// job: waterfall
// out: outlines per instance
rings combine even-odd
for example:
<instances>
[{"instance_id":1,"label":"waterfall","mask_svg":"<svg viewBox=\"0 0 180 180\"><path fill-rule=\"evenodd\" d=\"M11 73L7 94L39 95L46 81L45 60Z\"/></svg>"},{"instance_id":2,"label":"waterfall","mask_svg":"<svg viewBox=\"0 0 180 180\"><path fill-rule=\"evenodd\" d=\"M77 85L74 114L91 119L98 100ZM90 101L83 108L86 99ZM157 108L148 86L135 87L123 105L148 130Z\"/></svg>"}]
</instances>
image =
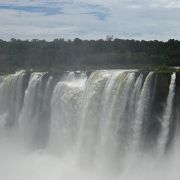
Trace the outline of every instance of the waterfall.
<instances>
[{"instance_id":1,"label":"waterfall","mask_svg":"<svg viewBox=\"0 0 180 180\"><path fill-rule=\"evenodd\" d=\"M133 90L133 91L130 97L129 112L129 114L130 112L129 117L130 120L131 122L134 117L137 110L138 103L139 97L140 99L141 90L143 82L143 74L140 74L137 79L134 85Z\"/></svg>"},{"instance_id":2,"label":"waterfall","mask_svg":"<svg viewBox=\"0 0 180 180\"><path fill-rule=\"evenodd\" d=\"M178 155L178 152L173 156L173 145L180 146L177 142L178 138L174 132L174 126L179 117L175 114L179 108L175 100L178 96L179 88L178 73L142 72L135 70L120 70L98 70L91 72L72 71L56 74L45 72L32 72L20 71L13 74L0 76L0 168L16 169L17 162L21 162L21 167L19 172L24 172L25 168L30 175L36 174L38 178L29 177L32 179L41 179L50 180L52 174L58 176L51 180L62 179L68 180L75 179L107 179L120 180L125 179L129 180L136 179L141 179L145 180L154 179L164 179L165 175L159 176L158 172L158 168L165 173ZM12 175L8 173L3 176L0 171L0 179L5 179L10 180L14 178L3 178ZM167 146L170 153L169 160L166 157L166 153ZM48 178L39 175L47 172ZM43 173L39 170L43 166ZM20 180L25 179L21 177Z\"/></svg>"},{"instance_id":3,"label":"waterfall","mask_svg":"<svg viewBox=\"0 0 180 180\"><path fill-rule=\"evenodd\" d=\"M25 72L24 71L20 71L13 74L7 76L3 76L1 80L0 87L0 126L12 126L17 123L19 116L22 104L24 93L24 89L23 85L25 76Z\"/></svg>"},{"instance_id":4,"label":"waterfall","mask_svg":"<svg viewBox=\"0 0 180 180\"><path fill-rule=\"evenodd\" d=\"M128 112L126 110L129 98L128 98L132 89L134 82L135 78L135 74L132 72L121 72L117 73L117 72L112 75L112 76L108 86L105 89L104 93L104 97L108 97L108 99L105 98L106 102L103 102L103 110L101 116L99 127L98 132L99 130L99 137L97 145L96 156L96 163L99 162L109 161L105 163L111 164L109 163L114 164L119 161L118 156L120 158L122 154L120 155L121 151L125 151L127 139L127 134L129 126L129 124L126 124L126 115L124 115ZM101 160L98 160L100 156Z\"/></svg>"},{"instance_id":5,"label":"waterfall","mask_svg":"<svg viewBox=\"0 0 180 180\"><path fill-rule=\"evenodd\" d=\"M141 92L137 106L136 114L135 117L133 125L133 129L134 133L133 138L133 145L135 148L139 147L140 143L141 143L142 133L143 123L145 123L145 118L147 118L149 109L150 101L152 97L151 96L151 85L153 78L153 72L150 72L146 78Z\"/></svg>"},{"instance_id":6,"label":"waterfall","mask_svg":"<svg viewBox=\"0 0 180 180\"><path fill-rule=\"evenodd\" d=\"M51 105L51 125L50 129L49 148L54 151L61 153L66 152L75 147L73 147L77 139L78 123L78 121L80 117L80 106L82 99L82 95L84 87L86 81L86 77L80 78L76 78L74 74L72 72L67 75L66 79L58 83L55 88L52 96Z\"/></svg>"},{"instance_id":7,"label":"waterfall","mask_svg":"<svg viewBox=\"0 0 180 180\"><path fill-rule=\"evenodd\" d=\"M173 105L175 93L175 85L176 75L174 72L171 77L171 81L169 87L169 92L167 98L166 103L163 114L161 122L161 130L158 141L158 146L159 154L163 154L164 153L166 149L166 145L168 141L168 140L170 125L172 119Z\"/></svg>"},{"instance_id":8,"label":"waterfall","mask_svg":"<svg viewBox=\"0 0 180 180\"><path fill-rule=\"evenodd\" d=\"M42 99L43 95L42 86L42 80L45 73L32 73L30 77L29 83L27 88L25 92L24 100L22 109L20 114L19 121L19 125L21 136L26 140L24 141L28 141L32 142L35 138L37 141L39 130L39 117L41 110Z\"/></svg>"}]
</instances>

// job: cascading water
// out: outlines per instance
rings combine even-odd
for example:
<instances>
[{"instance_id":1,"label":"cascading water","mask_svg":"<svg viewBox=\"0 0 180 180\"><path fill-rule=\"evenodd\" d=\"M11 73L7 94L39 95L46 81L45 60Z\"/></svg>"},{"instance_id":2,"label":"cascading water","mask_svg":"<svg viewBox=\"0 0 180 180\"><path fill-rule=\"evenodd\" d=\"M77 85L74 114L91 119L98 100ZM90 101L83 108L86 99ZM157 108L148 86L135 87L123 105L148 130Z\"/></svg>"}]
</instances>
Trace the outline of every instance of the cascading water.
<instances>
[{"instance_id":1,"label":"cascading water","mask_svg":"<svg viewBox=\"0 0 180 180\"><path fill-rule=\"evenodd\" d=\"M103 101L102 109L103 109L100 120L98 132L99 138L96 147L96 163L104 163L113 166L111 165L119 164L120 160L123 156L122 155L123 151L125 151L127 140L127 136L128 128L130 128L128 123L129 122L125 123L127 110L126 110L128 102L128 97L132 89L134 83L135 77L135 73L121 72L118 73L113 73L113 74L109 83L108 82L109 86L106 87L104 92L104 96L110 98L108 99L107 99L105 103ZM109 93L111 94L106 94ZM100 161L99 159L100 156Z\"/></svg>"},{"instance_id":2,"label":"cascading water","mask_svg":"<svg viewBox=\"0 0 180 180\"><path fill-rule=\"evenodd\" d=\"M154 72L144 73L137 70L99 70L91 73L89 77L83 72L66 72L62 75L51 75L48 73L37 72L29 73L22 71L13 74L0 77L0 179L7 180L41 180L88 180L92 179L99 180L109 179L120 180L150 180L154 179L163 180L171 180L170 175L173 174L173 180L179 180L180 176L176 167L178 166L177 160L180 156L176 152L179 146L177 133L172 133L175 129L173 124L178 124L179 115L174 113L178 111L178 103L175 103L176 90L178 92L177 78L176 73L171 74L159 74ZM157 85L162 83L159 79L163 80L170 89L157 89ZM156 98L158 97L157 92L163 91L164 97L160 102ZM153 146L146 146L148 141L153 142ZM167 145L169 145L168 152L169 156L166 158ZM153 108L156 103L160 109ZM170 82L166 79L170 78ZM163 108L160 107L164 104Z\"/></svg>"},{"instance_id":3,"label":"cascading water","mask_svg":"<svg viewBox=\"0 0 180 180\"><path fill-rule=\"evenodd\" d=\"M127 116L130 122L132 123L132 119L133 119L137 110L137 108L140 96L142 86L143 80L143 74L140 74L135 83L133 89L133 91L130 97L129 110L129 116Z\"/></svg>"},{"instance_id":4,"label":"cascading water","mask_svg":"<svg viewBox=\"0 0 180 180\"><path fill-rule=\"evenodd\" d=\"M80 78L76 78L74 74L70 73L69 73L65 80L62 81L57 84L54 90L51 102L51 125L50 132L49 145L51 149L57 152L61 153L70 151L77 140L78 122L80 118L80 106L82 99L82 95L84 87L86 81L86 77Z\"/></svg>"},{"instance_id":5,"label":"cascading water","mask_svg":"<svg viewBox=\"0 0 180 180\"><path fill-rule=\"evenodd\" d=\"M136 114L135 115L135 119L133 124L134 128L133 126L134 133L133 146L137 147L135 148L139 147L140 143L141 143L143 123L147 117L148 115L149 108L151 97L152 99L151 92L151 86L153 75L153 74L151 71L146 78L146 79L143 86L139 99L137 106Z\"/></svg>"},{"instance_id":6,"label":"cascading water","mask_svg":"<svg viewBox=\"0 0 180 180\"><path fill-rule=\"evenodd\" d=\"M174 72L171 77L171 80L169 88L169 93L167 98L166 105L164 110L162 119L161 124L162 126L158 141L158 149L160 154L163 154L165 151L168 140L170 125L172 118L174 96L175 96L175 85L176 75Z\"/></svg>"},{"instance_id":7,"label":"cascading water","mask_svg":"<svg viewBox=\"0 0 180 180\"><path fill-rule=\"evenodd\" d=\"M18 119L20 112L22 104L24 94L23 93L24 89L23 85L25 76L25 72L23 71L21 71L14 74L6 76L3 76L1 80L0 87L0 126L5 125L11 125L15 124Z\"/></svg>"},{"instance_id":8,"label":"cascading water","mask_svg":"<svg viewBox=\"0 0 180 180\"><path fill-rule=\"evenodd\" d=\"M22 111L20 115L19 121L20 131L21 131L23 135L21 136L25 136L28 138L30 138L36 134L38 130L37 130L39 122L38 120L39 110L40 112L41 98L40 100L42 93L41 95L42 78L44 73L32 73L30 77L29 83L26 92L25 90L25 94L24 101Z\"/></svg>"}]
</instances>

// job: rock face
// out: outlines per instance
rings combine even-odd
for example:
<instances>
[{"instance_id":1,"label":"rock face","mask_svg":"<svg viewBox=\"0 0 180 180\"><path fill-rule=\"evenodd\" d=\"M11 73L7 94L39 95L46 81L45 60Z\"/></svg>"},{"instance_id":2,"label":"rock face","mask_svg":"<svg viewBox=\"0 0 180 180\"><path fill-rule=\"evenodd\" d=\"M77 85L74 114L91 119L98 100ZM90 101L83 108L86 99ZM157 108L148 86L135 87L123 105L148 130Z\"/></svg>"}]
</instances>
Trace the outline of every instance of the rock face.
<instances>
[{"instance_id":1,"label":"rock face","mask_svg":"<svg viewBox=\"0 0 180 180\"><path fill-rule=\"evenodd\" d=\"M180 87L180 72L177 72L176 75L176 86L179 87Z\"/></svg>"}]
</instances>

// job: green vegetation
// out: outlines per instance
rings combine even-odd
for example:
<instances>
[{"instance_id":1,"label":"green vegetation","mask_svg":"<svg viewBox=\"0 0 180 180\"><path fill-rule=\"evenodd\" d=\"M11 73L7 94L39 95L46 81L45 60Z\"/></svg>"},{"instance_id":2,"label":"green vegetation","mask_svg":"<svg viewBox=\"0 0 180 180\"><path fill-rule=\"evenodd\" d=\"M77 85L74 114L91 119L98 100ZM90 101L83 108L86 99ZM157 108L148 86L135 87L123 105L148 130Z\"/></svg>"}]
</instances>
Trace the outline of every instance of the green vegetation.
<instances>
[{"instance_id":1,"label":"green vegetation","mask_svg":"<svg viewBox=\"0 0 180 180\"><path fill-rule=\"evenodd\" d=\"M70 40L66 41L63 39L55 39L54 41L48 42L44 40L39 40L35 39L31 41L25 40L27 41L12 39L8 42L0 40L0 72L11 72L20 69L31 69L45 71L74 70L90 70L107 68L130 68L151 69L156 70L158 66L162 71L173 70L169 67L180 66L180 41L172 39L166 42L156 41L149 41L123 40L119 39L109 40L81 40L77 38L72 41Z\"/></svg>"}]
</instances>

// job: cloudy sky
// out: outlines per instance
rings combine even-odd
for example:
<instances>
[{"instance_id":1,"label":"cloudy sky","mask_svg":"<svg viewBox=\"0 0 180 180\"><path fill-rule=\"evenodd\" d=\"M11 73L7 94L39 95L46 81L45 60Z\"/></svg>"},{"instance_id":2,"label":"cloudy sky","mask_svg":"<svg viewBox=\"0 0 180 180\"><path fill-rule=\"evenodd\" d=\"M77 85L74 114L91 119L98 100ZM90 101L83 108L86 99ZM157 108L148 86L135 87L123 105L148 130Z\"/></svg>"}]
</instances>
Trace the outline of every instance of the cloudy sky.
<instances>
[{"instance_id":1,"label":"cloudy sky","mask_svg":"<svg viewBox=\"0 0 180 180\"><path fill-rule=\"evenodd\" d=\"M35 38L51 40L55 38L59 38L72 39L76 37L84 39L95 39L104 38L108 35L113 35L118 38L139 39L144 39L148 40L151 39L166 40L171 38L180 39L180 0L0 0L0 39L8 40L12 38L29 39L33 39Z\"/></svg>"}]
</instances>

